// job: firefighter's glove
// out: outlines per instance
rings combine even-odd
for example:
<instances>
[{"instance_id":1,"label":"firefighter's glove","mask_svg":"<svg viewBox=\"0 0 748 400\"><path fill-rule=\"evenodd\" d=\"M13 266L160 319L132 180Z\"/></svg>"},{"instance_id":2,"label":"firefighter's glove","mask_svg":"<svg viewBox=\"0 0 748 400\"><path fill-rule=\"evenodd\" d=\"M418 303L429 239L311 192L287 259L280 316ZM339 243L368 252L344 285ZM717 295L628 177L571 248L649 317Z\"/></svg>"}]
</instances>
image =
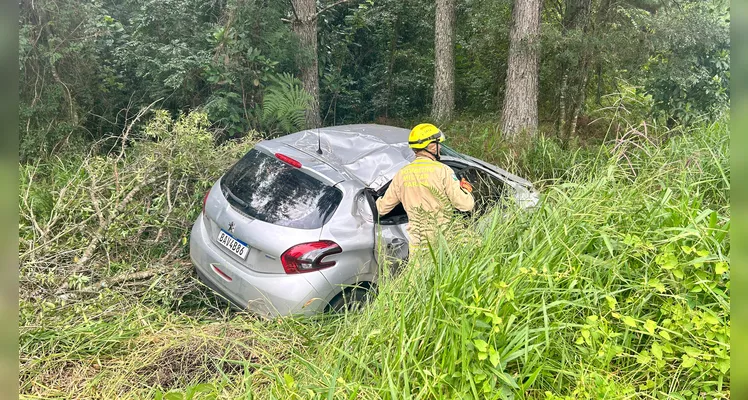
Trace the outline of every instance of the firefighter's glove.
<instances>
[{"instance_id":1,"label":"firefighter's glove","mask_svg":"<svg viewBox=\"0 0 748 400\"><path fill-rule=\"evenodd\" d=\"M473 189L472 185L464 178L463 177L460 181L460 187L464 190L469 193L472 193Z\"/></svg>"}]
</instances>

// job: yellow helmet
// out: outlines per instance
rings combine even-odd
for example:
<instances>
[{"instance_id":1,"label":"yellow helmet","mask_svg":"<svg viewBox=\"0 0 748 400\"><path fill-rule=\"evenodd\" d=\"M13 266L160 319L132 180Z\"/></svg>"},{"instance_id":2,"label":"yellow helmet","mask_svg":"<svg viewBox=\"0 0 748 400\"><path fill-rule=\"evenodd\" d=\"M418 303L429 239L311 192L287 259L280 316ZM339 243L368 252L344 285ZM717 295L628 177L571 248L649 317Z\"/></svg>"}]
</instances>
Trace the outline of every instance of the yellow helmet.
<instances>
[{"instance_id":1,"label":"yellow helmet","mask_svg":"<svg viewBox=\"0 0 748 400\"><path fill-rule=\"evenodd\" d=\"M432 124L427 123L423 123L416 126L410 131L409 138L409 146L414 149L423 149L433 142L443 142L445 139L445 135L437 127Z\"/></svg>"}]
</instances>

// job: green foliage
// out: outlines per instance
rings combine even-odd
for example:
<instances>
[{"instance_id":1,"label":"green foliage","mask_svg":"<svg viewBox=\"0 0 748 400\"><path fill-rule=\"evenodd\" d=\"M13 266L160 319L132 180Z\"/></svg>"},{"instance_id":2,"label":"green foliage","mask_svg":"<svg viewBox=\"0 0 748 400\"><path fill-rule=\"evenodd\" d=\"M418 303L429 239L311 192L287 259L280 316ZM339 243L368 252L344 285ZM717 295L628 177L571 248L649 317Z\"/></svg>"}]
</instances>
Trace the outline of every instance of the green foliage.
<instances>
[{"instance_id":1,"label":"green foliage","mask_svg":"<svg viewBox=\"0 0 748 400\"><path fill-rule=\"evenodd\" d=\"M125 35L132 35L129 41L116 49L122 61L119 69L127 72L132 78L132 89L145 91L150 99L164 98L161 106L173 111L203 107L213 124L224 131L224 137L237 137L245 135L251 128L258 128L261 114L256 110L261 103L264 85L275 73L293 68L293 56L296 46L289 28L280 21L285 9L274 4L268 5L253 1L234 1L211 3L189 0L148 1L136 7L122 7L119 17L127 22ZM178 14L168 10L182 10Z\"/></svg>"},{"instance_id":2,"label":"green foliage","mask_svg":"<svg viewBox=\"0 0 748 400\"><path fill-rule=\"evenodd\" d=\"M649 29L656 31L653 40L654 53L643 67L645 92L651 95L654 101L653 112L655 116L663 115L668 118L670 126L680 123L687 125L703 117L713 119L719 116L729 102L730 56L729 14L725 6L701 2L686 2L680 10L664 12L652 18Z\"/></svg>"},{"instance_id":3,"label":"green foliage","mask_svg":"<svg viewBox=\"0 0 748 400\"><path fill-rule=\"evenodd\" d=\"M271 80L283 74L293 74L313 56L302 51L288 21L293 15L288 2L171 0L123 1L104 0L91 3L53 2L22 2L19 41L21 159L26 160L81 147L103 138L110 142L101 148L116 147L115 138L133 121L134 111L153 103L173 113L204 109L222 141L242 136L253 130L287 131L299 127L285 117L271 123L261 108L268 90L278 85ZM726 3L689 1L675 5L667 2L566 0L543 7L539 102L541 123L566 127L562 139L567 146L573 117L578 114L580 135L584 136L587 116L602 105L604 96L622 91L618 83L625 80L653 99L652 107L636 117L687 125L704 116L714 120L729 103L729 12ZM434 3L430 1L364 1L338 3L318 16L318 49L321 114L326 125L377 121L390 124L395 119L416 119L429 113L433 87L434 39ZM458 3L455 35L456 108L466 116L499 110L504 91L511 1L468 0Z\"/></svg>"},{"instance_id":4,"label":"green foliage","mask_svg":"<svg viewBox=\"0 0 748 400\"><path fill-rule=\"evenodd\" d=\"M334 120L336 124L366 121L371 121L380 116L406 118L427 114L433 93L433 40L434 2L420 0L403 2L386 0L362 3L349 9L341 7L322 16L320 28L320 65L321 75L322 115L328 123Z\"/></svg>"},{"instance_id":5,"label":"green foliage","mask_svg":"<svg viewBox=\"0 0 748 400\"><path fill-rule=\"evenodd\" d=\"M108 28L100 2L50 1L20 2L19 59L20 78L19 93L19 120L20 158L24 161L42 156L67 145L81 145L88 135L82 124L94 123L95 118L87 112L100 102L106 102L106 92L111 87L113 75L111 71L97 68L102 60L102 36L106 36Z\"/></svg>"},{"instance_id":6,"label":"green foliage","mask_svg":"<svg viewBox=\"0 0 748 400\"><path fill-rule=\"evenodd\" d=\"M283 74L276 77L272 77L270 81L271 85L267 88L263 101L263 122L266 129L275 124L285 133L289 133L300 130L305 126L305 111L313 99L310 94L303 89L299 80L290 74Z\"/></svg>"},{"instance_id":7,"label":"green foliage","mask_svg":"<svg viewBox=\"0 0 748 400\"><path fill-rule=\"evenodd\" d=\"M570 110L581 103L580 115L590 114L600 107L604 96L622 91L619 82L625 81L653 99L651 106L635 116L642 119L668 121L668 127L695 122L704 116L714 121L729 105L729 33L729 12L725 2L686 1L681 3L637 1L617 2L604 1L594 2L570 0L544 8L542 36L539 108L542 116L571 124L573 117ZM589 3L589 13L579 12L579 6Z\"/></svg>"},{"instance_id":8,"label":"green foliage","mask_svg":"<svg viewBox=\"0 0 748 400\"><path fill-rule=\"evenodd\" d=\"M253 128L260 128L262 114L260 110L265 83L277 73L296 69L293 61L297 46L289 26L280 19L286 16L287 4L265 3L254 1L203 2L192 0L139 1L82 3L68 2L37 2L36 7L23 3L21 11L21 100L20 105L21 155L23 160L53 153L92 141L119 136L132 121L134 112L154 102L173 113L197 109L205 109L213 126L222 130L221 139L246 135Z\"/></svg>"},{"instance_id":9,"label":"green foliage","mask_svg":"<svg viewBox=\"0 0 748 400\"><path fill-rule=\"evenodd\" d=\"M473 0L458 2L455 56L456 82L455 99L457 108L469 113L491 113L501 109L500 102L503 96L507 64L512 3L508 1L492 1Z\"/></svg>"},{"instance_id":10,"label":"green foliage","mask_svg":"<svg viewBox=\"0 0 748 400\"><path fill-rule=\"evenodd\" d=\"M209 122L205 113L190 113L173 120L166 111L157 111L144 127L142 137L135 140L129 154L100 156L94 148L90 153L64 159L21 166L20 175L20 274L27 283L22 285L21 292L30 297L32 293L42 297L58 292L68 286L78 289L124 273L135 273L155 263L165 264L174 262L185 249L188 228L199 211L201 198L224 168L247 151L252 138L239 143L229 142L219 147L214 146L213 133L207 129ZM171 302L169 289L153 290L152 296ZM106 268L90 268L101 262L106 263ZM42 317L39 313L28 318Z\"/></svg>"}]
</instances>

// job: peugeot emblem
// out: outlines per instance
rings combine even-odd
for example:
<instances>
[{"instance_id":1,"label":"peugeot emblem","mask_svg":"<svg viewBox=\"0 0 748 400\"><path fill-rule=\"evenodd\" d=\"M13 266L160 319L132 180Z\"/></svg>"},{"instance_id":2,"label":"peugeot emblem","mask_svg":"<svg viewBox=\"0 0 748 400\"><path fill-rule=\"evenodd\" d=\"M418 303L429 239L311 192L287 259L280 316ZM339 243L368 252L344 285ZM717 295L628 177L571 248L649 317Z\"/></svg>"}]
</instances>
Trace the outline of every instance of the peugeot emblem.
<instances>
[{"instance_id":1,"label":"peugeot emblem","mask_svg":"<svg viewBox=\"0 0 748 400\"><path fill-rule=\"evenodd\" d=\"M233 233L235 229L235 224L233 221L229 223L228 228L229 232Z\"/></svg>"}]
</instances>

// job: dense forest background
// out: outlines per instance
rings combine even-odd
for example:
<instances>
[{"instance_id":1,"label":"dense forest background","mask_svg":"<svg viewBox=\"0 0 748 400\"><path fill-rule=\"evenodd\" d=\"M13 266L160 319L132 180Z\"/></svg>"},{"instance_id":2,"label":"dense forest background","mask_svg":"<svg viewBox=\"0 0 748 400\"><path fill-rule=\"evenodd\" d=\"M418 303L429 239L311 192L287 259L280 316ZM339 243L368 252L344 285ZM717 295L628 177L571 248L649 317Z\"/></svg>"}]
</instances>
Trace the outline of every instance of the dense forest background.
<instances>
[{"instance_id":1,"label":"dense forest background","mask_svg":"<svg viewBox=\"0 0 748 400\"><path fill-rule=\"evenodd\" d=\"M205 111L220 141L244 136L252 129L271 136L312 126L300 114L317 98L322 126L362 122L405 124L433 115L436 7L433 1L354 0L316 3L317 51L314 55L293 30L296 9L291 2L248 0L133 0L119 1L23 0L21 6L20 57L20 152L22 160L48 156L96 141L117 138L133 122L143 123L142 111L155 108L168 110L173 116L193 110ZM636 113L633 119L644 119L672 127L719 115L729 103L729 6L727 1L583 0L549 0L542 3L539 48L540 62L538 108L540 131L564 139L575 136L599 116L593 112L618 104L623 93L629 110ZM513 3L508 0L467 0L454 3L454 115L464 118L499 114L504 100ZM317 61L319 93L312 97L301 88L300 71Z\"/></svg>"}]
</instances>

